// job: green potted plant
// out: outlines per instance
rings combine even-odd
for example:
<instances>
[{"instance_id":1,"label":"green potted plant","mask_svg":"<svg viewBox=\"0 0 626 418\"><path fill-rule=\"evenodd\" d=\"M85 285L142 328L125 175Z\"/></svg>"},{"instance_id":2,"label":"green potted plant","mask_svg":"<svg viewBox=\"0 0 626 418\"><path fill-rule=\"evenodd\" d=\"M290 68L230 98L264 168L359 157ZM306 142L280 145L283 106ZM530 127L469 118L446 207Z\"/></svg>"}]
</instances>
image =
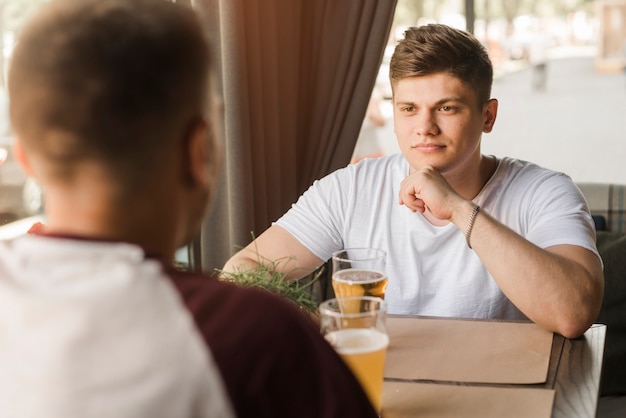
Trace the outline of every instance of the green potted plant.
<instances>
[{"instance_id":1,"label":"green potted plant","mask_svg":"<svg viewBox=\"0 0 626 418\"><path fill-rule=\"evenodd\" d=\"M279 271L277 268L281 261L262 260L257 267L251 268L241 268L234 272L227 272L222 270L218 270L219 275L224 281L233 283L241 286L256 287L283 297L296 305L306 313L318 314L317 313L319 303L318 298L313 290L313 286L319 279L323 272L323 268L317 270L309 276L303 279L297 280L290 280L286 279L287 273Z\"/></svg>"}]
</instances>

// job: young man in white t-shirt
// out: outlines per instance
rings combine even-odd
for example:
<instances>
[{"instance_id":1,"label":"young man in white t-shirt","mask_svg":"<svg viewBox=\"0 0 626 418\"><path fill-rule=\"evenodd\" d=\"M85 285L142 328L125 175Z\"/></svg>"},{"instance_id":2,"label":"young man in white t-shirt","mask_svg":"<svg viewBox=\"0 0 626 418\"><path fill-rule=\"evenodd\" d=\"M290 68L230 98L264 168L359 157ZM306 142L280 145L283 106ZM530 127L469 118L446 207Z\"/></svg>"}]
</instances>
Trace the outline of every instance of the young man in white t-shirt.
<instances>
[{"instance_id":1,"label":"young man in white t-shirt","mask_svg":"<svg viewBox=\"0 0 626 418\"><path fill-rule=\"evenodd\" d=\"M471 34L442 25L435 24L408 29L396 48L390 64L395 130L401 154L366 160L339 170L316 182L283 217L225 264L225 271L254 265L260 260L293 260L298 266L282 264L292 277L303 276L329 259L333 251L350 247L378 247L388 251L387 268L389 283L386 295L391 313L510 319L526 318L567 337L579 337L593 322L599 313L603 291L602 265L595 246L595 230L584 199L569 177L522 161L483 155L480 147L482 134L491 132L496 119L499 101L490 97L493 71L487 52Z\"/></svg>"}]
</instances>

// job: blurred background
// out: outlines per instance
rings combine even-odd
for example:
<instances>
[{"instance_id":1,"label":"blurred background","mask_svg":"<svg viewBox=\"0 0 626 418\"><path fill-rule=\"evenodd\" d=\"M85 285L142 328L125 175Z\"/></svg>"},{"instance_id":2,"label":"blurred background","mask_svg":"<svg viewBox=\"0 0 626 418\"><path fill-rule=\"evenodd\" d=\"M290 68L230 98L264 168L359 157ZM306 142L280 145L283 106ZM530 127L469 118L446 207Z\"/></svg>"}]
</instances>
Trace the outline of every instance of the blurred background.
<instances>
[{"instance_id":1,"label":"blurred background","mask_svg":"<svg viewBox=\"0 0 626 418\"><path fill-rule=\"evenodd\" d=\"M626 113L626 0L398 0L394 22L370 104L353 157L353 162L365 157L374 157L398 151L393 126L388 66L395 45L407 26L438 22L470 31L486 46L496 72L491 96L499 100L499 113L493 132L483 136L483 153L525 159L568 174L577 182L626 183L626 125L623 120Z\"/></svg>"},{"instance_id":2,"label":"blurred background","mask_svg":"<svg viewBox=\"0 0 626 418\"><path fill-rule=\"evenodd\" d=\"M397 40L401 38L406 27L435 21L473 32L487 49L494 64L495 77L492 95L500 101L498 118L493 132L483 136L483 152L501 157L508 156L529 160L566 173L578 182L599 182L626 183L626 145L624 117L626 109L626 0L398 0L394 19L370 104L352 160L398 152L393 126L391 103L391 90L388 79L389 61ZM0 0L0 95L0 225L41 213L45 201L37 185L24 175L13 159L11 147L13 137L8 119L8 101L5 90L7 65L23 24L47 0Z\"/></svg>"},{"instance_id":3,"label":"blurred background","mask_svg":"<svg viewBox=\"0 0 626 418\"><path fill-rule=\"evenodd\" d=\"M14 159L12 151L13 135L8 116L8 99L5 88L6 86L7 64L23 23L46 1L43 0L0 0L0 51L3 51L0 55L0 81L0 225L6 224L21 218L29 217L41 213L43 206L43 198L38 185L24 174Z\"/></svg>"}]
</instances>

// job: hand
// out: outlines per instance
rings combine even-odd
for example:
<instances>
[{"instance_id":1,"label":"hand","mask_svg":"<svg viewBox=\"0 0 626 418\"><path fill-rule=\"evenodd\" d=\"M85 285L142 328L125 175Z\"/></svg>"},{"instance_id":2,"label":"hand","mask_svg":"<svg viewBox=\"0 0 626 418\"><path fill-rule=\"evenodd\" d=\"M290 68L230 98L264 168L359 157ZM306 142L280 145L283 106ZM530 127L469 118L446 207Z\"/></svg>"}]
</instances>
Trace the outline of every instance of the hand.
<instances>
[{"instance_id":1,"label":"hand","mask_svg":"<svg viewBox=\"0 0 626 418\"><path fill-rule=\"evenodd\" d=\"M428 209L431 214L438 219L443 220L451 220L454 208L461 202L465 200L454 190L440 173L433 166L426 166L412 173L402 181L399 194L399 203L404 205L412 211L423 213Z\"/></svg>"}]
</instances>

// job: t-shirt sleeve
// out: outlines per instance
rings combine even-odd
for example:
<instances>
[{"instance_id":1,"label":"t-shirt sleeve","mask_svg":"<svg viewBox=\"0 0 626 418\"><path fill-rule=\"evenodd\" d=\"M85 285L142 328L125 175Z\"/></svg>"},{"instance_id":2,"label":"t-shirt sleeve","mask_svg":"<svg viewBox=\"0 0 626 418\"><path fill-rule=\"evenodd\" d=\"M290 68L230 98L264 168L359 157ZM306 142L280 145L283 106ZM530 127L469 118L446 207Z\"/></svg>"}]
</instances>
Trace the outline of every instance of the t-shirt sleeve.
<instances>
[{"instance_id":1,"label":"t-shirt sleeve","mask_svg":"<svg viewBox=\"0 0 626 418\"><path fill-rule=\"evenodd\" d=\"M334 251L343 248L341 229L344 224L344 216L348 211L349 201L351 193L350 174L351 166L334 172L321 179L314 182L306 192L302 194L298 200L275 224L285 229L316 256L322 260L328 260Z\"/></svg>"},{"instance_id":2,"label":"t-shirt sleeve","mask_svg":"<svg viewBox=\"0 0 626 418\"><path fill-rule=\"evenodd\" d=\"M533 195L530 199L531 203L528 214L526 238L540 247L545 248L556 245L567 244L581 246L597 254L595 242L595 228L593 220L590 214L586 200L578 188L568 176L559 173L548 177L531 188Z\"/></svg>"}]
</instances>

